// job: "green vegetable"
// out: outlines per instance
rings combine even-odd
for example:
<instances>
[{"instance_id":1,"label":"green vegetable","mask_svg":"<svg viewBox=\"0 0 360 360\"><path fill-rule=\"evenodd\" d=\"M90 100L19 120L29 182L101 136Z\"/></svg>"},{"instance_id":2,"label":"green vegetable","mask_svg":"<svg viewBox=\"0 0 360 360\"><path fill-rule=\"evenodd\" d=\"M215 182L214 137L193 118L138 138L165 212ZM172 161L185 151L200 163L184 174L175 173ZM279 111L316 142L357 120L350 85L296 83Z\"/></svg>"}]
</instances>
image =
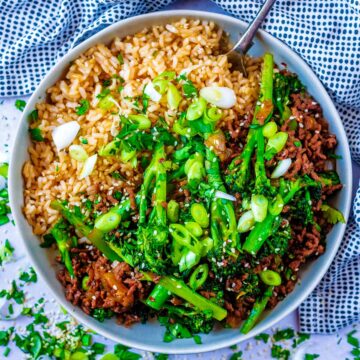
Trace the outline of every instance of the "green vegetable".
<instances>
[{"instance_id":1,"label":"green vegetable","mask_svg":"<svg viewBox=\"0 0 360 360\"><path fill-rule=\"evenodd\" d=\"M167 289L162 286L158 284L157 283L146 300L145 303L146 304L152 308L156 310L160 310L163 306L166 301L170 298L171 294Z\"/></svg>"},{"instance_id":2,"label":"green vegetable","mask_svg":"<svg viewBox=\"0 0 360 360\"><path fill-rule=\"evenodd\" d=\"M245 321L240 329L241 333L246 334L255 326L259 318L265 309L266 306L273 292L273 287L269 286L264 293L263 297L260 299L256 300L256 301L251 311L249 316Z\"/></svg>"},{"instance_id":3,"label":"green vegetable","mask_svg":"<svg viewBox=\"0 0 360 360\"><path fill-rule=\"evenodd\" d=\"M179 203L174 200L170 200L168 204L167 205L167 216L169 220L171 223L175 223L178 221L179 217L179 213L180 207Z\"/></svg>"},{"instance_id":4,"label":"green vegetable","mask_svg":"<svg viewBox=\"0 0 360 360\"><path fill-rule=\"evenodd\" d=\"M209 268L207 264L201 264L194 270L190 277L189 282L189 286L194 290L196 290L202 286L205 282L208 276Z\"/></svg>"},{"instance_id":5,"label":"green vegetable","mask_svg":"<svg viewBox=\"0 0 360 360\"><path fill-rule=\"evenodd\" d=\"M41 132L40 128L29 128L29 130L30 136L33 141L41 142L45 140L44 139Z\"/></svg>"},{"instance_id":6,"label":"green vegetable","mask_svg":"<svg viewBox=\"0 0 360 360\"><path fill-rule=\"evenodd\" d=\"M90 107L90 102L86 99L81 99L79 102L80 104L81 105L75 108L76 114L80 116L83 115L84 115L89 111Z\"/></svg>"},{"instance_id":7,"label":"green vegetable","mask_svg":"<svg viewBox=\"0 0 360 360\"><path fill-rule=\"evenodd\" d=\"M259 276L265 285L277 286L281 285L281 277L277 272L270 270L265 270L261 272L260 271Z\"/></svg>"},{"instance_id":8,"label":"green vegetable","mask_svg":"<svg viewBox=\"0 0 360 360\"><path fill-rule=\"evenodd\" d=\"M167 95L167 99L168 105L171 110L177 110L182 99L181 95L176 86L171 83L169 83L168 86Z\"/></svg>"},{"instance_id":9,"label":"green vegetable","mask_svg":"<svg viewBox=\"0 0 360 360\"><path fill-rule=\"evenodd\" d=\"M124 60L122 55L120 52L117 56L118 61L120 65L123 65L124 64Z\"/></svg>"},{"instance_id":10,"label":"green vegetable","mask_svg":"<svg viewBox=\"0 0 360 360\"><path fill-rule=\"evenodd\" d=\"M106 96L102 97L98 103L98 107L103 110L108 111L112 110L116 105L115 100L112 95L108 94Z\"/></svg>"},{"instance_id":11,"label":"green vegetable","mask_svg":"<svg viewBox=\"0 0 360 360\"><path fill-rule=\"evenodd\" d=\"M268 206L268 201L266 197L262 195L252 195L251 200L251 208L254 218L256 222L262 222L266 218Z\"/></svg>"},{"instance_id":12,"label":"green vegetable","mask_svg":"<svg viewBox=\"0 0 360 360\"><path fill-rule=\"evenodd\" d=\"M203 228L207 228L209 225L209 216L207 211L205 207L202 203L193 203L191 206L190 210L192 218Z\"/></svg>"},{"instance_id":13,"label":"green vegetable","mask_svg":"<svg viewBox=\"0 0 360 360\"><path fill-rule=\"evenodd\" d=\"M186 119L190 121L192 121L200 118L204 113L206 109L206 101L202 98L200 97L192 102L188 108L186 114Z\"/></svg>"},{"instance_id":14,"label":"green vegetable","mask_svg":"<svg viewBox=\"0 0 360 360\"><path fill-rule=\"evenodd\" d=\"M17 109L22 112L24 109L26 105L26 102L23 100L19 100L19 99L15 101L15 105L16 109Z\"/></svg>"},{"instance_id":15,"label":"green vegetable","mask_svg":"<svg viewBox=\"0 0 360 360\"><path fill-rule=\"evenodd\" d=\"M336 224L340 222L341 223L346 223L345 219L342 213L338 210L326 204L322 204L320 208L323 213L324 218L331 224Z\"/></svg>"},{"instance_id":16,"label":"green vegetable","mask_svg":"<svg viewBox=\"0 0 360 360\"><path fill-rule=\"evenodd\" d=\"M138 114L140 115L129 115L128 118L130 122L131 123L136 124L137 128L137 129L142 130L149 129L151 126L151 121L144 115Z\"/></svg>"},{"instance_id":17,"label":"green vegetable","mask_svg":"<svg viewBox=\"0 0 360 360\"><path fill-rule=\"evenodd\" d=\"M181 280L177 279L172 276L168 276L160 279L159 284L163 286L171 292L177 296L185 300L194 306L198 309L202 311L211 311L214 318L220 321L224 319L227 315L227 311L214 303L198 294L191 289Z\"/></svg>"},{"instance_id":18,"label":"green vegetable","mask_svg":"<svg viewBox=\"0 0 360 360\"><path fill-rule=\"evenodd\" d=\"M265 151L265 155L264 155L266 160L270 160L278 153L284 148L288 138L288 134L284 132L279 132L269 138Z\"/></svg>"},{"instance_id":19,"label":"green vegetable","mask_svg":"<svg viewBox=\"0 0 360 360\"><path fill-rule=\"evenodd\" d=\"M264 137L266 138L270 138L274 136L277 132L277 125L274 121L270 121L263 127L262 132Z\"/></svg>"},{"instance_id":20,"label":"green vegetable","mask_svg":"<svg viewBox=\"0 0 360 360\"><path fill-rule=\"evenodd\" d=\"M86 291L89 289L88 283L89 281L89 276L84 276L82 280L82 289Z\"/></svg>"},{"instance_id":21,"label":"green vegetable","mask_svg":"<svg viewBox=\"0 0 360 360\"><path fill-rule=\"evenodd\" d=\"M221 119L222 115L222 111L216 107L211 107L207 109L206 109L204 113L204 121L207 122L211 123L215 122L216 123Z\"/></svg>"},{"instance_id":22,"label":"green vegetable","mask_svg":"<svg viewBox=\"0 0 360 360\"><path fill-rule=\"evenodd\" d=\"M185 222L185 226L187 230L189 230L192 235L198 238L202 236L203 232L203 231L200 225L196 222Z\"/></svg>"},{"instance_id":23,"label":"green vegetable","mask_svg":"<svg viewBox=\"0 0 360 360\"><path fill-rule=\"evenodd\" d=\"M71 243L71 239L68 232L68 225L61 219L51 228L50 232L55 239L62 258L62 260L71 277L74 278L75 276L70 255Z\"/></svg>"},{"instance_id":24,"label":"green vegetable","mask_svg":"<svg viewBox=\"0 0 360 360\"><path fill-rule=\"evenodd\" d=\"M247 210L249 211L244 212L239 219L237 229L240 233L244 233L249 231L255 224L255 219L252 210Z\"/></svg>"},{"instance_id":25,"label":"green vegetable","mask_svg":"<svg viewBox=\"0 0 360 360\"><path fill-rule=\"evenodd\" d=\"M7 179L8 177L8 171L9 165L7 163L3 163L1 164L0 165L0 176L2 176Z\"/></svg>"}]
</instances>

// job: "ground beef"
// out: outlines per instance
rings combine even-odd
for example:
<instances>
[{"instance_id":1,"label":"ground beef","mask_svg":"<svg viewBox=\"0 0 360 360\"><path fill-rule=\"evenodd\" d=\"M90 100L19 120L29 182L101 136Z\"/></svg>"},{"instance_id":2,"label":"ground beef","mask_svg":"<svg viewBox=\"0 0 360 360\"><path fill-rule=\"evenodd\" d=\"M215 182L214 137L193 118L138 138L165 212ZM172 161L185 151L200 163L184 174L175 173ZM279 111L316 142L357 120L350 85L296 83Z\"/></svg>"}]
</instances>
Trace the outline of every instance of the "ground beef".
<instances>
[{"instance_id":1,"label":"ground beef","mask_svg":"<svg viewBox=\"0 0 360 360\"><path fill-rule=\"evenodd\" d=\"M72 249L72 261L75 277L72 279L66 269L62 269L58 272L57 277L64 287L66 299L74 305L79 306L86 314L92 314L95 309L110 309L116 314L123 323L127 325L140 320L139 316L132 314L131 311L136 304L147 296L149 292L149 284L141 280L142 275L123 262L119 263L114 267L111 266L109 261L97 250L90 246L83 246L81 247ZM86 291L82 286L82 280L85 276L89 277Z\"/></svg>"}]
</instances>

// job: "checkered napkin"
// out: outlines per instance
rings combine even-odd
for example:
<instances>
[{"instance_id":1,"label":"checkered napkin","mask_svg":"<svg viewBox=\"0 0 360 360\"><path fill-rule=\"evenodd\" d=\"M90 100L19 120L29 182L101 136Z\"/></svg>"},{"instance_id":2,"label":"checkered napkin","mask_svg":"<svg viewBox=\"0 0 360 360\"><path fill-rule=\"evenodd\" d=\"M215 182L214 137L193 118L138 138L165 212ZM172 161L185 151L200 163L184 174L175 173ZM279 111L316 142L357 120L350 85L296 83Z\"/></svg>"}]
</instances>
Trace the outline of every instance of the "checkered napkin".
<instances>
[{"instance_id":1,"label":"checkered napkin","mask_svg":"<svg viewBox=\"0 0 360 360\"><path fill-rule=\"evenodd\" d=\"M31 93L53 64L70 49L94 33L119 20L138 14L157 10L171 2L171 0L85 0L0 0L0 96L16 96ZM266 30L285 42L305 59L326 86L336 104L345 125L350 144L353 159L360 163L360 0L278 0L263 26ZM360 191L358 189L354 202L352 215L340 250L324 279L306 301L300 306L300 322L302 331L317 333L331 333L360 319ZM248 22L254 17L262 0L213 0L219 5L235 16Z\"/></svg>"}]
</instances>

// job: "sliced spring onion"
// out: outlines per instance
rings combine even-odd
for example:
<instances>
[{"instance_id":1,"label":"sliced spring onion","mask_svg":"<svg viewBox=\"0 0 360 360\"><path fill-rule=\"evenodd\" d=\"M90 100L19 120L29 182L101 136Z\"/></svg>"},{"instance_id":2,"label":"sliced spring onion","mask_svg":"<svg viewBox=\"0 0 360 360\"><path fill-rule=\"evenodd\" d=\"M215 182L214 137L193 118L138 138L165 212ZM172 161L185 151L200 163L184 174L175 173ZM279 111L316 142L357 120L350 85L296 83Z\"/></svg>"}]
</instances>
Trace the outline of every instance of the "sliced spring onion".
<instances>
[{"instance_id":1,"label":"sliced spring onion","mask_svg":"<svg viewBox=\"0 0 360 360\"><path fill-rule=\"evenodd\" d=\"M52 137L55 145L58 151L60 151L70 145L76 137L80 129L80 125L75 121L71 121L66 123L65 123L53 129L52 133Z\"/></svg>"},{"instance_id":2,"label":"sliced spring onion","mask_svg":"<svg viewBox=\"0 0 360 360\"><path fill-rule=\"evenodd\" d=\"M283 160L280 160L271 175L271 178L274 179L281 177L288 171L292 163L292 160L289 158Z\"/></svg>"},{"instance_id":3,"label":"sliced spring onion","mask_svg":"<svg viewBox=\"0 0 360 360\"><path fill-rule=\"evenodd\" d=\"M141 114L135 115L131 114L133 115L129 115L128 118L132 124L133 123L136 124L138 129L141 130L149 129L151 126L151 122L147 116Z\"/></svg>"},{"instance_id":4,"label":"sliced spring onion","mask_svg":"<svg viewBox=\"0 0 360 360\"><path fill-rule=\"evenodd\" d=\"M201 249L201 257L207 256L208 252L213 248L214 244L213 238L207 237L201 241L202 248Z\"/></svg>"},{"instance_id":5,"label":"sliced spring onion","mask_svg":"<svg viewBox=\"0 0 360 360\"><path fill-rule=\"evenodd\" d=\"M200 90L200 96L204 98L208 102L220 108L224 109L228 109L232 107L236 104L236 96L234 90L227 87L222 87L212 86L210 87L205 87Z\"/></svg>"},{"instance_id":6,"label":"sliced spring onion","mask_svg":"<svg viewBox=\"0 0 360 360\"><path fill-rule=\"evenodd\" d=\"M207 228L209 225L209 216L207 211L206 210L205 206L201 203L195 203L191 205L191 207L190 212L194 220L203 228Z\"/></svg>"},{"instance_id":7,"label":"sliced spring onion","mask_svg":"<svg viewBox=\"0 0 360 360\"><path fill-rule=\"evenodd\" d=\"M233 196L224 192L217 190L215 192L214 199L223 199L235 202L236 200L237 199Z\"/></svg>"},{"instance_id":8,"label":"sliced spring onion","mask_svg":"<svg viewBox=\"0 0 360 360\"><path fill-rule=\"evenodd\" d=\"M197 99L188 107L186 114L186 118L190 121L198 119L202 116L206 109L206 102L203 97L202 99L201 97Z\"/></svg>"},{"instance_id":9,"label":"sliced spring onion","mask_svg":"<svg viewBox=\"0 0 360 360\"><path fill-rule=\"evenodd\" d=\"M92 172L95 166L97 159L97 154L95 154L86 159L86 160L80 173L79 179L83 179L90 175Z\"/></svg>"},{"instance_id":10,"label":"sliced spring onion","mask_svg":"<svg viewBox=\"0 0 360 360\"><path fill-rule=\"evenodd\" d=\"M200 256L192 251L188 249L184 249L183 252L183 254L179 262L179 268L180 272L190 269L199 263L200 259Z\"/></svg>"},{"instance_id":11,"label":"sliced spring onion","mask_svg":"<svg viewBox=\"0 0 360 360\"><path fill-rule=\"evenodd\" d=\"M120 109L120 105L118 103L111 95L107 95L98 102L98 107L103 110L109 111L114 108L115 105L118 109Z\"/></svg>"},{"instance_id":12,"label":"sliced spring onion","mask_svg":"<svg viewBox=\"0 0 360 360\"><path fill-rule=\"evenodd\" d=\"M209 270L209 268L207 264L201 264L194 270L190 277L189 282L189 286L194 290L196 290L202 286L205 282L208 276Z\"/></svg>"},{"instance_id":13,"label":"sliced spring onion","mask_svg":"<svg viewBox=\"0 0 360 360\"><path fill-rule=\"evenodd\" d=\"M105 233L109 232L118 226L121 220L121 218L119 214L114 212L109 212L104 214L98 217L95 222L95 228Z\"/></svg>"},{"instance_id":14,"label":"sliced spring onion","mask_svg":"<svg viewBox=\"0 0 360 360\"><path fill-rule=\"evenodd\" d=\"M202 236L203 232L203 231L200 225L196 222L185 222L185 226L187 230L188 229L193 236L198 237L198 238Z\"/></svg>"},{"instance_id":15,"label":"sliced spring onion","mask_svg":"<svg viewBox=\"0 0 360 360\"><path fill-rule=\"evenodd\" d=\"M222 114L221 110L216 107L210 107L208 110L207 108L204 114L204 121L211 122L217 122L221 119L222 115Z\"/></svg>"},{"instance_id":16,"label":"sliced spring onion","mask_svg":"<svg viewBox=\"0 0 360 360\"><path fill-rule=\"evenodd\" d=\"M282 282L281 277L277 272L270 270L265 270L259 273L260 280L261 279L262 280L264 284L272 286L277 286L281 285Z\"/></svg>"},{"instance_id":17,"label":"sliced spring onion","mask_svg":"<svg viewBox=\"0 0 360 360\"><path fill-rule=\"evenodd\" d=\"M204 162L204 157L203 155L199 153L194 153L196 154L191 155L189 159L186 161L184 169L185 174L187 175L190 169L193 165L195 163L199 163L198 166L202 166L203 160Z\"/></svg>"},{"instance_id":18,"label":"sliced spring onion","mask_svg":"<svg viewBox=\"0 0 360 360\"><path fill-rule=\"evenodd\" d=\"M168 105L171 110L176 110L179 106L180 103L182 99L182 97L176 86L171 83L169 83L168 86L167 95L167 99Z\"/></svg>"},{"instance_id":19,"label":"sliced spring onion","mask_svg":"<svg viewBox=\"0 0 360 360\"><path fill-rule=\"evenodd\" d=\"M71 145L69 148L69 153L71 158L78 161L82 162L85 161L88 157L88 155L85 149L80 145Z\"/></svg>"},{"instance_id":20,"label":"sliced spring onion","mask_svg":"<svg viewBox=\"0 0 360 360\"><path fill-rule=\"evenodd\" d=\"M269 138L270 138L276 134L278 129L277 125L274 121L270 121L265 125L264 126L262 130L264 137Z\"/></svg>"},{"instance_id":21,"label":"sliced spring onion","mask_svg":"<svg viewBox=\"0 0 360 360\"><path fill-rule=\"evenodd\" d=\"M155 90L156 91L161 95L165 94L166 91L168 87L169 81L162 78L157 78L159 79L154 79L152 83Z\"/></svg>"},{"instance_id":22,"label":"sliced spring onion","mask_svg":"<svg viewBox=\"0 0 360 360\"><path fill-rule=\"evenodd\" d=\"M279 215L282 211L284 206L284 201L281 195L279 194L277 194L274 200L270 203L268 208L269 212L271 215L275 216Z\"/></svg>"},{"instance_id":23,"label":"sliced spring onion","mask_svg":"<svg viewBox=\"0 0 360 360\"><path fill-rule=\"evenodd\" d=\"M122 162L126 163L132 160L136 155L136 150L126 149L128 148L123 147L121 150L120 154L120 158Z\"/></svg>"},{"instance_id":24,"label":"sliced spring onion","mask_svg":"<svg viewBox=\"0 0 360 360\"><path fill-rule=\"evenodd\" d=\"M255 219L252 210L249 210L244 213L243 213L239 219L237 229L240 233L244 233L249 231L255 224Z\"/></svg>"},{"instance_id":25,"label":"sliced spring onion","mask_svg":"<svg viewBox=\"0 0 360 360\"><path fill-rule=\"evenodd\" d=\"M271 137L269 139L266 146L265 153L265 157L268 161L269 160L276 154L280 152L284 147L286 143L288 138L288 134L284 132L279 132L277 133Z\"/></svg>"},{"instance_id":26,"label":"sliced spring onion","mask_svg":"<svg viewBox=\"0 0 360 360\"><path fill-rule=\"evenodd\" d=\"M145 86L144 93L149 96L150 99L155 102L159 102L160 101L162 96L161 93L156 90L153 83L151 82Z\"/></svg>"},{"instance_id":27,"label":"sliced spring onion","mask_svg":"<svg viewBox=\"0 0 360 360\"><path fill-rule=\"evenodd\" d=\"M265 218L267 214L268 206L268 202L267 198L263 195L252 195L251 200L251 209L253 213L255 221L260 222L262 222Z\"/></svg>"},{"instance_id":28,"label":"sliced spring onion","mask_svg":"<svg viewBox=\"0 0 360 360\"><path fill-rule=\"evenodd\" d=\"M170 200L168 204L167 205L167 216L169 220L171 223L175 223L178 221L179 217L180 206L179 203L174 200Z\"/></svg>"},{"instance_id":29,"label":"sliced spring onion","mask_svg":"<svg viewBox=\"0 0 360 360\"><path fill-rule=\"evenodd\" d=\"M121 145L121 141L119 140L114 140L109 143L105 145L100 149L98 153L99 155L104 157L109 156L115 156L120 150Z\"/></svg>"}]
</instances>

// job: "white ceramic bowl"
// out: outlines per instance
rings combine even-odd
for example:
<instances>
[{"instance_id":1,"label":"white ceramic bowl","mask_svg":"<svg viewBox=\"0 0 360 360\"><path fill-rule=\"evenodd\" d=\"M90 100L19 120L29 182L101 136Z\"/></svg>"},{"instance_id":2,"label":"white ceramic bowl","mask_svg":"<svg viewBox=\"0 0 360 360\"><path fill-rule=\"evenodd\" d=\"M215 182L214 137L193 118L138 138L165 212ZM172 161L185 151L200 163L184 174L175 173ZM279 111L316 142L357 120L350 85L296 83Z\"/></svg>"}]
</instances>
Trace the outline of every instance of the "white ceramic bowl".
<instances>
[{"instance_id":1,"label":"white ceramic bowl","mask_svg":"<svg viewBox=\"0 0 360 360\"><path fill-rule=\"evenodd\" d=\"M28 157L27 148L29 144L27 117L38 101L44 97L46 89L62 76L69 63L90 47L100 42L108 43L116 36L122 37L136 32L148 26L164 23L181 18L197 18L213 21L229 32L233 40L246 29L246 24L234 18L213 13L180 10L154 13L135 17L121 21L103 30L82 43L62 58L43 80L27 104L18 128L12 153L9 180L10 202L16 225L28 254L37 272L50 288L58 302L82 323L104 336L129 346L150 351L177 354L204 352L229 346L251 337L268 329L299 306L320 281L334 258L343 236L345 228L344 224L337 224L328 236L326 253L307 266L301 273L301 281L291 294L273 310L265 314L259 324L247 335L240 334L239 330L226 329L216 330L207 335L202 335L202 345L196 345L192 339L180 340L166 344L162 340L164 329L156 322L126 328L118 325L112 320L100 323L66 301L62 287L56 278L54 264L49 252L39 247L39 239L33 233L22 213L23 197L23 182L21 173L23 164ZM274 53L277 64L285 62L289 69L297 73L310 92L321 105L332 132L336 134L339 144L336 152L343 157L337 161L337 167L344 187L335 200L335 204L343 213L347 220L351 203L352 171L348 142L339 116L329 96L321 83L306 63L294 52L282 42L263 31L259 31L254 44L250 51L251 55L258 56L267 51Z\"/></svg>"}]
</instances>

